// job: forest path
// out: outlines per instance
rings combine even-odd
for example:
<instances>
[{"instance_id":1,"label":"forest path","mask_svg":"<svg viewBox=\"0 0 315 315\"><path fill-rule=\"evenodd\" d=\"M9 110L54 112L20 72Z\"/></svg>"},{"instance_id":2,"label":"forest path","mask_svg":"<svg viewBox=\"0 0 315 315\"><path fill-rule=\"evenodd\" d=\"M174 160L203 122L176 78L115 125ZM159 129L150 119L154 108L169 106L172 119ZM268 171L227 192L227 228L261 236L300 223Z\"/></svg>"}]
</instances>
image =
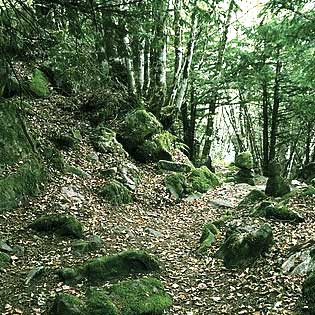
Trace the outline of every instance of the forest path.
<instances>
[{"instance_id":1,"label":"forest path","mask_svg":"<svg viewBox=\"0 0 315 315\"><path fill-rule=\"evenodd\" d=\"M229 270L224 267L221 259L213 258L224 237L226 226L222 228L217 240L203 256L196 255L196 250L203 226L206 222L220 218L227 210L234 213L233 219L244 224L262 224L267 220L249 217L249 211L216 206L214 201L220 200L235 206L253 188L245 184L225 184L205 194L199 199L192 201L176 201L169 196L164 185L165 173L159 172L154 164L138 164L142 179L141 183L134 194L135 202L126 205L112 206L98 196L97 190L107 180L100 176L100 170L130 162L125 158L109 154L100 155L98 161L91 161L91 154L96 155L90 143L90 137L93 133L93 129L82 117L73 115L71 102L65 109L65 100L46 100L41 103L36 103L30 112L29 122L36 132L42 147L51 144L48 140L53 132L69 132L70 128L80 129L82 136L79 148L62 152L67 164L79 166L90 175L86 179L52 170L48 184L42 194L26 205L0 215L0 239L7 239L10 245L20 245L25 253L13 255L13 263L0 274L0 296L1 314L45 314L50 307L56 292L65 292L83 296L88 284L84 282L77 286L69 286L61 282L55 272L61 267L80 265L90 258L117 253L129 249L142 249L156 255L166 267L161 278L167 290L173 297L173 305L167 314L179 315L248 314L260 315L269 314L300 314L297 310L297 302L301 295L301 284L304 277L281 274L281 266L287 254L287 249L294 244L309 240L315 233L315 218L314 203L311 199L301 202L296 202L295 206L306 215L307 221L297 226L286 222L267 221L271 224L274 234L275 244L267 255L245 270ZM81 256L75 255L71 248L74 240L54 235L36 233L27 226L37 217L52 213L65 213L74 215L85 225L84 236L98 234L104 241L104 246L100 250ZM24 283L29 271L35 266L44 266L46 271L43 275L29 284Z\"/></svg>"}]
</instances>

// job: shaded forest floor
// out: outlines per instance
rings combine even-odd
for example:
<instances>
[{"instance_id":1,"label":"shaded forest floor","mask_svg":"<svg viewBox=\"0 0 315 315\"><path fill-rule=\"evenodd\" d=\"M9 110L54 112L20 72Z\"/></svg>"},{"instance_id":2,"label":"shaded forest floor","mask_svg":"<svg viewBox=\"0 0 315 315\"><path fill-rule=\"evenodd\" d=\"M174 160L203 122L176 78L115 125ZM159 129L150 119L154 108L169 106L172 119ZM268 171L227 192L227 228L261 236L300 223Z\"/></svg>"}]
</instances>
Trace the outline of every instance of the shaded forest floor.
<instances>
[{"instance_id":1,"label":"shaded forest floor","mask_svg":"<svg viewBox=\"0 0 315 315\"><path fill-rule=\"evenodd\" d=\"M173 305L168 314L186 315L205 314L306 314L300 301L303 276L282 275L281 266L287 257L288 250L291 246L310 240L315 232L315 215L314 199L308 197L302 200L291 200L296 208L306 216L306 222L298 225L268 220L273 229L275 243L268 254L249 268L242 270L226 270L221 260L213 257L222 242L225 231L224 226L219 236L207 253L202 256L196 254L196 250L203 226L207 221L218 219L228 211L232 211L234 222L257 223L267 220L248 216L251 209L238 210L234 207L253 187L243 184L225 183L220 187L203 195L199 200L177 202L169 196L164 186L163 180L166 174L157 170L155 165L137 164L142 178L141 183L134 194L135 202L121 206L112 206L97 196L97 188L107 180L100 176L100 171L126 162L126 158L112 154L100 154L98 161L92 161L90 157L95 154L89 140L93 130L89 123L74 110L77 105L76 100L57 97L37 102L28 109L28 119L42 146L48 145L48 139L55 130L69 131L72 127L80 130L83 139L77 149L63 152L67 164L80 166L90 176L84 179L74 175L61 173L55 170L50 170L51 177L43 193L24 206L0 215L0 239L7 239L9 244L22 246L25 251L23 255L16 254L12 257L13 263L0 273L0 298L1 314L41 314L47 312L57 292L68 292L79 296L84 294L87 284L83 282L75 286L64 285L55 273L60 267L73 266L94 257L117 253L127 249L143 249L157 256L166 267L160 278L173 299ZM104 245L100 250L81 256L75 255L71 248L73 240L57 236L37 233L27 227L36 218L42 215L53 213L72 213L85 225L85 236L96 234L103 239ZM45 272L29 284L25 284L26 276L32 268L41 265L45 267Z\"/></svg>"}]
</instances>

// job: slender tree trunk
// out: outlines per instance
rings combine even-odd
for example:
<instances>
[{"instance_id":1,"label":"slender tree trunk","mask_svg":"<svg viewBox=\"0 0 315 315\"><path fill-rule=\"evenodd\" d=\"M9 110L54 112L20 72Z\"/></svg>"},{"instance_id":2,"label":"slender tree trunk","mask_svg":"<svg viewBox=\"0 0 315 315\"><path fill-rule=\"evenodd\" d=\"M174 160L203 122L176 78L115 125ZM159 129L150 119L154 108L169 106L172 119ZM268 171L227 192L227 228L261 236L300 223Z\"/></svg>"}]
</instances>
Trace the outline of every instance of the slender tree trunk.
<instances>
[{"instance_id":1,"label":"slender tree trunk","mask_svg":"<svg viewBox=\"0 0 315 315\"><path fill-rule=\"evenodd\" d=\"M269 106L268 97L268 91L267 82L264 80L262 84L262 92L263 96L262 100L263 120L263 162L262 160L263 175L268 175L269 157L269 115L268 110Z\"/></svg>"},{"instance_id":2,"label":"slender tree trunk","mask_svg":"<svg viewBox=\"0 0 315 315\"><path fill-rule=\"evenodd\" d=\"M132 55L132 51L130 45L129 35L127 34L126 34L123 39L123 41L125 48L125 62L127 70L129 87L130 91L133 96L136 96L137 94L135 78L135 74L133 64Z\"/></svg>"},{"instance_id":3,"label":"slender tree trunk","mask_svg":"<svg viewBox=\"0 0 315 315\"><path fill-rule=\"evenodd\" d=\"M313 123L315 122L308 122L307 125L307 136L306 140L305 155L305 162L304 164L306 165L310 163L310 159L311 159L310 155L311 153L312 137Z\"/></svg>"},{"instance_id":4,"label":"slender tree trunk","mask_svg":"<svg viewBox=\"0 0 315 315\"><path fill-rule=\"evenodd\" d=\"M279 58L280 49L278 47L277 55L278 53L277 60L275 77L274 88L274 100L272 114L271 130L270 137L270 142L269 161L270 161L274 160L276 156L276 150L277 134L279 117L280 95L280 77L282 65Z\"/></svg>"},{"instance_id":5,"label":"slender tree trunk","mask_svg":"<svg viewBox=\"0 0 315 315\"><path fill-rule=\"evenodd\" d=\"M139 96L141 97L143 94L145 78L145 38L141 38L139 42L139 68L138 73L139 91Z\"/></svg>"},{"instance_id":6,"label":"slender tree trunk","mask_svg":"<svg viewBox=\"0 0 315 315\"><path fill-rule=\"evenodd\" d=\"M144 61L144 84L143 93L145 96L148 92L150 88L151 80L151 71L150 73L151 65L151 48L149 39L146 39L145 42Z\"/></svg>"}]
</instances>

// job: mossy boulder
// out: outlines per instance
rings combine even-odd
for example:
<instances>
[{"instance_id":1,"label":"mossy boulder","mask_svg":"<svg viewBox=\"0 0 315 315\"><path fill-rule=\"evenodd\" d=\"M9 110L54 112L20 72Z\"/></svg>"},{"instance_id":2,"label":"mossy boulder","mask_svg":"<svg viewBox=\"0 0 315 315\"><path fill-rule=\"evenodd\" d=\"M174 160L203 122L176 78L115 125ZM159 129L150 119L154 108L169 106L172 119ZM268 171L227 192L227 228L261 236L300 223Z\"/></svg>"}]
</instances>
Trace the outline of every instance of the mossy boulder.
<instances>
[{"instance_id":1,"label":"mossy boulder","mask_svg":"<svg viewBox=\"0 0 315 315\"><path fill-rule=\"evenodd\" d=\"M117 278L124 278L124 277L136 274L143 274L161 270L160 269L160 263L155 257L150 255L145 252L141 251L127 251L116 255L103 257L94 259L85 263L81 270L82 275L89 279L88 280L93 282L104 281Z\"/></svg>"},{"instance_id":2,"label":"mossy boulder","mask_svg":"<svg viewBox=\"0 0 315 315\"><path fill-rule=\"evenodd\" d=\"M165 177L165 180L164 180L166 188L170 193L173 196L177 199L182 198L185 196L187 188L187 181L186 176L180 173L174 173Z\"/></svg>"},{"instance_id":3,"label":"mossy boulder","mask_svg":"<svg viewBox=\"0 0 315 315\"><path fill-rule=\"evenodd\" d=\"M141 162L156 162L162 159L167 160L172 160L172 156L171 152L174 146L175 136L168 132L163 132L155 135L150 139L145 140L142 144L137 147L133 154L136 159Z\"/></svg>"},{"instance_id":4,"label":"mossy boulder","mask_svg":"<svg viewBox=\"0 0 315 315\"><path fill-rule=\"evenodd\" d=\"M107 292L100 290L95 289L91 289L88 293L88 297L86 305L86 315L120 315L121 313L118 309L116 305L112 302Z\"/></svg>"},{"instance_id":5,"label":"mossy boulder","mask_svg":"<svg viewBox=\"0 0 315 315\"><path fill-rule=\"evenodd\" d=\"M153 136L162 132L163 128L161 124L153 114L143 109L139 109L132 112L127 115L124 123L124 127L121 136L126 147L131 149L136 147L141 144L146 140L152 138Z\"/></svg>"},{"instance_id":6,"label":"mossy boulder","mask_svg":"<svg viewBox=\"0 0 315 315\"><path fill-rule=\"evenodd\" d=\"M102 247L103 246L103 242L101 238L100 237L96 235L93 235L89 237L88 240L81 240L75 241L72 245L72 247L73 251L79 254L81 254L88 253L88 252L96 250Z\"/></svg>"},{"instance_id":7,"label":"mossy boulder","mask_svg":"<svg viewBox=\"0 0 315 315\"><path fill-rule=\"evenodd\" d=\"M249 169L240 169L235 175L234 179L236 183L245 183L249 185L254 186L255 185L254 174L253 170Z\"/></svg>"},{"instance_id":8,"label":"mossy boulder","mask_svg":"<svg viewBox=\"0 0 315 315\"><path fill-rule=\"evenodd\" d=\"M37 231L44 232L52 232L58 234L62 236L68 236L74 238L81 238L83 235L83 226L75 217L68 215L62 215L57 214L55 215L45 215L37 219L32 223L31 223L29 227Z\"/></svg>"},{"instance_id":9,"label":"mossy boulder","mask_svg":"<svg viewBox=\"0 0 315 315\"><path fill-rule=\"evenodd\" d=\"M166 293L162 283L158 279L152 278L143 278L141 279L124 281L113 285L110 290L110 298L120 310L122 315L162 315L172 304L172 298Z\"/></svg>"},{"instance_id":10,"label":"mossy boulder","mask_svg":"<svg viewBox=\"0 0 315 315\"><path fill-rule=\"evenodd\" d=\"M220 185L220 182L217 176L213 173L205 166L201 166L200 168L197 168L193 170L190 174L188 178L189 183L190 182L192 190L197 192L204 193L208 191L209 189L214 188Z\"/></svg>"},{"instance_id":11,"label":"mossy boulder","mask_svg":"<svg viewBox=\"0 0 315 315\"><path fill-rule=\"evenodd\" d=\"M274 197L282 197L289 193L291 189L290 190L290 186L286 180L285 180L280 176L271 176L273 177L269 177L267 182L265 191L266 195Z\"/></svg>"},{"instance_id":12,"label":"mossy boulder","mask_svg":"<svg viewBox=\"0 0 315 315\"><path fill-rule=\"evenodd\" d=\"M245 267L250 265L254 262L271 247L273 239L273 235L271 227L266 223L257 229L255 229L252 227L238 228L234 227L228 230L224 241L217 253L217 257L223 258L225 267L228 268L236 268Z\"/></svg>"},{"instance_id":13,"label":"mossy boulder","mask_svg":"<svg viewBox=\"0 0 315 315\"><path fill-rule=\"evenodd\" d=\"M41 70L37 69L35 69L29 82L27 82L27 91L29 92L36 97L47 97L49 94L49 88L48 84L49 84L48 80L46 76Z\"/></svg>"},{"instance_id":14,"label":"mossy boulder","mask_svg":"<svg viewBox=\"0 0 315 315\"><path fill-rule=\"evenodd\" d=\"M5 267L9 264L10 264L11 260L10 256L8 254L1 252L0 253L0 268L4 268Z\"/></svg>"},{"instance_id":15,"label":"mossy boulder","mask_svg":"<svg viewBox=\"0 0 315 315\"><path fill-rule=\"evenodd\" d=\"M116 138L116 134L113 130L103 127L98 127L95 131L93 136L91 137L91 141L95 150L98 152L103 153L116 153L124 155L126 155L126 151L124 150L122 145L118 142Z\"/></svg>"},{"instance_id":16,"label":"mossy boulder","mask_svg":"<svg viewBox=\"0 0 315 315\"><path fill-rule=\"evenodd\" d=\"M251 153L252 152L246 151L244 152L242 152L236 156L235 160L235 164L238 168L243 169L252 169L254 165L253 161L253 157Z\"/></svg>"},{"instance_id":17,"label":"mossy boulder","mask_svg":"<svg viewBox=\"0 0 315 315\"><path fill-rule=\"evenodd\" d=\"M48 147L44 149L42 153L44 158L47 163L57 170L62 171L64 171L65 167L65 163L64 158L61 152L57 149L53 147Z\"/></svg>"},{"instance_id":18,"label":"mossy boulder","mask_svg":"<svg viewBox=\"0 0 315 315\"><path fill-rule=\"evenodd\" d=\"M255 214L264 217L268 219L273 219L292 222L301 223L305 221L305 219L300 213L296 211L291 209L284 205L273 205L272 203L268 202L262 202L255 212Z\"/></svg>"},{"instance_id":19,"label":"mossy boulder","mask_svg":"<svg viewBox=\"0 0 315 315\"><path fill-rule=\"evenodd\" d=\"M213 222L209 222L205 224L202 230L202 234L199 243L200 241L200 245L198 248L197 252L202 254L203 253L207 251L211 245L215 240L217 234L219 234L219 231L215 224L211 223Z\"/></svg>"},{"instance_id":20,"label":"mossy boulder","mask_svg":"<svg viewBox=\"0 0 315 315\"><path fill-rule=\"evenodd\" d=\"M58 294L55 299L54 303L50 311L50 315L83 315L84 308L84 304L83 303L78 297L68 294L61 293L63 294Z\"/></svg>"},{"instance_id":21,"label":"mossy boulder","mask_svg":"<svg viewBox=\"0 0 315 315\"><path fill-rule=\"evenodd\" d=\"M125 204L133 202L133 198L129 189L119 182L115 180L112 180L111 182L102 186L99 192L100 196L104 198L112 204L115 205Z\"/></svg>"},{"instance_id":22,"label":"mossy boulder","mask_svg":"<svg viewBox=\"0 0 315 315\"><path fill-rule=\"evenodd\" d=\"M187 173L191 171L192 171L192 166L188 164L184 163L177 162L165 160L162 160L158 161L158 168L163 170L175 172L180 172Z\"/></svg>"},{"instance_id":23,"label":"mossy boulder","mask_svg":"<svg viewBox=\"0 0 315 315\"><path fill-rule=\"evenodd\" d=\"M306 279L303 284L302 293L303 291L303 296L306 300L307 301L310 313L310 314L314 314L315 312L315 273L311 273Z\"/></svg>"},{"instance_id":24,"label":"mossy boulder","mask_svg":"<svg viewBox=\"0 0 315 315\"><path fill-rule=\"evenodd\" d=\"M255 189L249 192L240 203L239 202L238 208L241 208L254 205L266 199L267 197L265 193L261 190Z\"/></svg>"}]
</instances>

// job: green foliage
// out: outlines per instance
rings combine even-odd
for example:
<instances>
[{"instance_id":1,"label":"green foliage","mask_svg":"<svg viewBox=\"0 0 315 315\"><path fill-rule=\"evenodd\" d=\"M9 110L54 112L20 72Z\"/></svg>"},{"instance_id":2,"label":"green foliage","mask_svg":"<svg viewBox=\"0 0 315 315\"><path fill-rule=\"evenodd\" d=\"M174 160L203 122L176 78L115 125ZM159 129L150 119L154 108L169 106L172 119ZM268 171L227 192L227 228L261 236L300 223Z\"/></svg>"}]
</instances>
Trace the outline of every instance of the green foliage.
<instances>
[{"instance_id":1,"label":"green foliage","mask_svg":"<svg viewBox=\"0 0 315 315\"><path fill-rule=\"evenodd\" d=\"M112 286L110 296L114 303L120 306L122 315L145 315L149 314L160 315L164 314L164 311L170 307L172 303L171 297L166 293L161 282L154 278L143 278L138 280L130 280L121 282Z\"/></svg>"},{"instance_id":2,"label":"green foliage","mask_svg":"<svg viewBox=\"0 0 315 315\"><path fill-rule=\"evenodd\" d=\"M31 80L28 83L27 91L28 90L29 90L31 94L37 97L47 97L49 94L48 81L46 77L41 70L37 69L35 69L32 76Z\"/></svg>"}]
</instances>

